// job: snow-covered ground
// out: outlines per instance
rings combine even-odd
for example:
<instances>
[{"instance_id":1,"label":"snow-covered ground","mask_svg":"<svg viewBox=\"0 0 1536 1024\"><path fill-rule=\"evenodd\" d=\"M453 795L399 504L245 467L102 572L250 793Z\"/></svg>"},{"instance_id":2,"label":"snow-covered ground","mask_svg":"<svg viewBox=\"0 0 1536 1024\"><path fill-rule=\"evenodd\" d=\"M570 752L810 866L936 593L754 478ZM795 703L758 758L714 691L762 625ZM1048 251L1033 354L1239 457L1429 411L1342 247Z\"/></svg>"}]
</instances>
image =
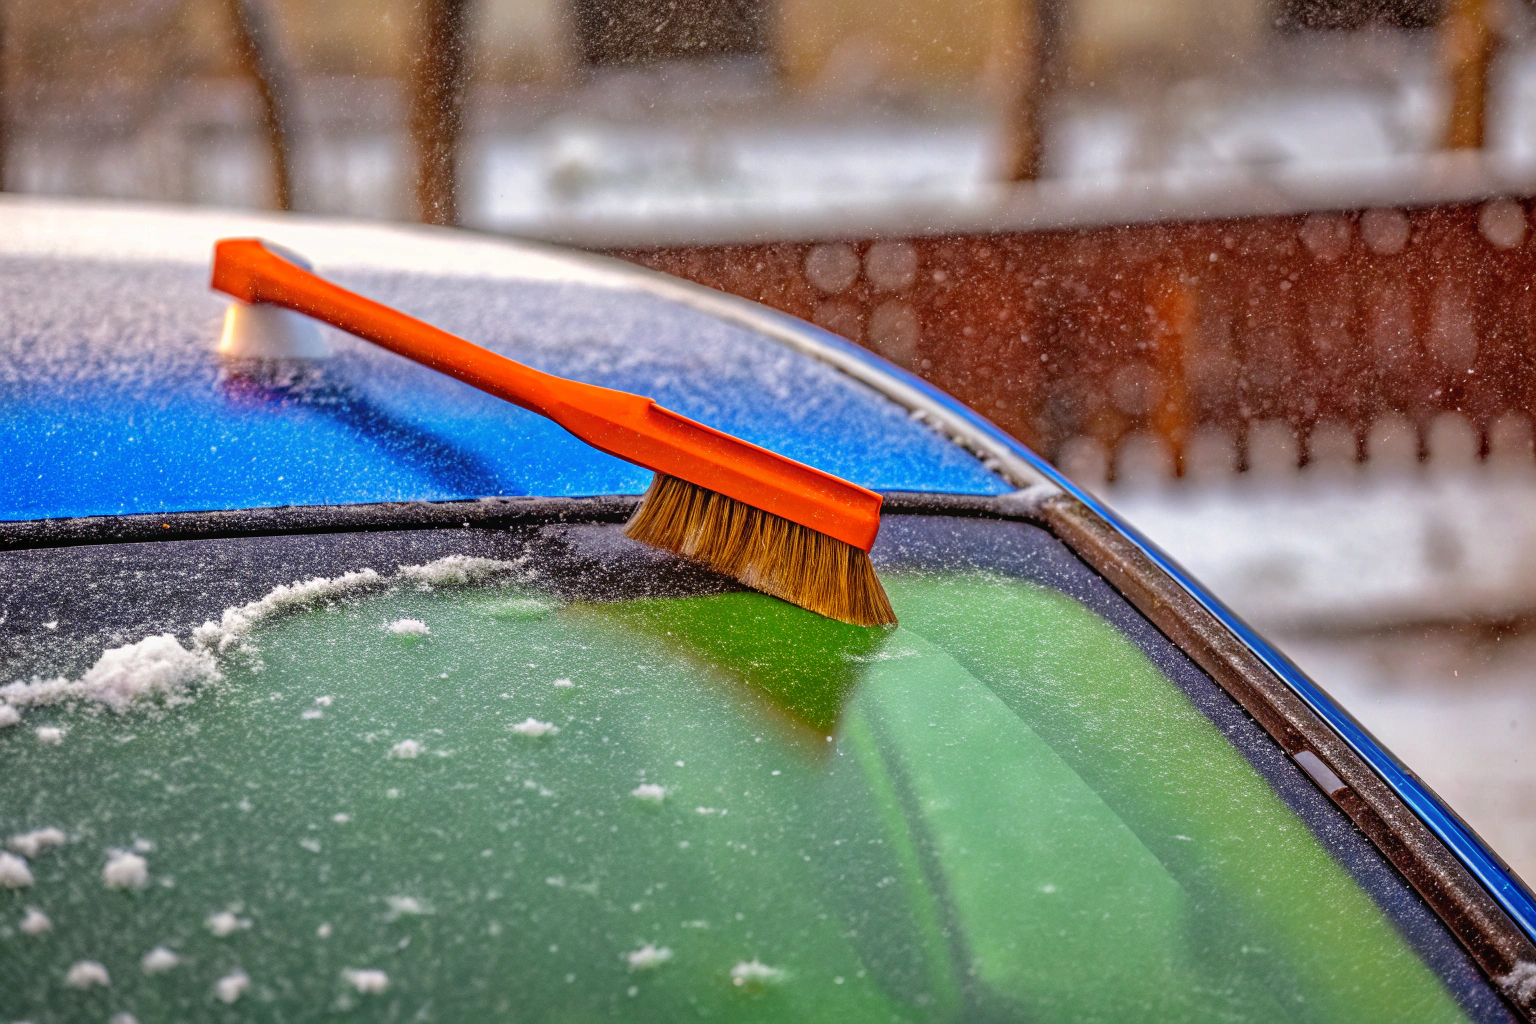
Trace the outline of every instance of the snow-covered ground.
<instances>
[{"instance_id":1,"label":"snow-covered ground","mask_svg":"<svg viewBox=\"0 0 1536 1024\"><path fill-rule=\"evenodd\" d=\"M1329 479L1233 477L1223 483L1108 490L1104 495L1115 508L1278 645L1445 799L1526 879L1536 878L1536 594L1536 470L1483 466L1452 473L1398 471Z\"/></svg>"}]
</instances>

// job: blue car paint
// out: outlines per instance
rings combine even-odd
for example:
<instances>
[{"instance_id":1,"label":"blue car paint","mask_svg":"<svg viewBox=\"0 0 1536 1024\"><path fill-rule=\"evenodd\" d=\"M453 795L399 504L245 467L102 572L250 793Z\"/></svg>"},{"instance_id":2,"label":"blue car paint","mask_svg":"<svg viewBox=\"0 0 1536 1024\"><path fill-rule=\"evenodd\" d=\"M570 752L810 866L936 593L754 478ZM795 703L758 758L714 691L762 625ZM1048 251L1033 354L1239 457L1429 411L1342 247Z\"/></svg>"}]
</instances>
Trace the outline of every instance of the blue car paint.
<instances>
[{"instance_id":1,"label":"blue car paint","mask_svg":"<svg viewBox=\"0 0 1536 1024\"><path fill-rule=\"evenodd\" d=\"M334 356L309 366L261 370L224 364L213 350L225 301L208 291L205 266L153 264L124 268L81 261L0 261L0 465L0 520L17 520L111 514L517 495L566 496L641 492L651 473L595 450L540 417L339 332L328 332ZM337 280L521 361L566 376L649 395L678 412L874 489L997 494L1010 485L875 391L741 326L655 296L581 284L424 278L418 274L342 273Z\"/></svg>"}]
</instances>

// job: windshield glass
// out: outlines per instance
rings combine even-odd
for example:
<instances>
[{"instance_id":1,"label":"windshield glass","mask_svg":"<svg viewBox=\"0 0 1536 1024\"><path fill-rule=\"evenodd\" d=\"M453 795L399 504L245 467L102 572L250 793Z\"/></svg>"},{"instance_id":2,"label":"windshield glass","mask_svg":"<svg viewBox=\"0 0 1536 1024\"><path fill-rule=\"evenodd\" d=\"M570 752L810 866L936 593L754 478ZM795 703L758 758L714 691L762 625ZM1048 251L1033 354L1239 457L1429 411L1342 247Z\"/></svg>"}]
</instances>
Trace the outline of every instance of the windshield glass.
<instances>
[{"instance_id":1,"label":"windshield glass","mask_svg":"<svg viewBox=\"0 0 1536 1024\"><path fill-rule=\"evenodd\" d=\"M357 536L345 547L301 537L7 553L0 572L47 604L76 588L81 571L162 581L143 603L103 606L92 622L33 632L11 655L39 672L0 691L25 717L0 735L11 783L0 795L0 819L31 852L30 884L0 893L9 910L0 1012L46 1021L129 1007L144 1020L197 1012L222 989L298 1018L375 1001L467 1021L506 1012L667 1020L726 1011L761 1020L1159 1019L1504 1020L1504 1009L1435 918L1315 787L1219 689L1046 532L1020 523L892 516L875 552L902 624L891 632L845 626L703 576L621 540L612 526ZM308 565L327 574L217 609L224 595ZM79 961L102 964L112 988L70 986ZM97 656L102 636L170 630Z\"/></svg>"}]
</instances>

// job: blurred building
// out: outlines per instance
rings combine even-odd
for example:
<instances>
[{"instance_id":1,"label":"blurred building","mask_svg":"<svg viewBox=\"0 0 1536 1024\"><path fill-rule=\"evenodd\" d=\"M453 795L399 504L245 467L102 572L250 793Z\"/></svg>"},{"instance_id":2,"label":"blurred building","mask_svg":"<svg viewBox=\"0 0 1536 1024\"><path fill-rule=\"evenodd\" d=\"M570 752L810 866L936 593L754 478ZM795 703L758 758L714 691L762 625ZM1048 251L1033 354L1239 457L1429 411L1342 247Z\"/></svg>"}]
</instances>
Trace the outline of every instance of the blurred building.
<instances>
[{"instance_id":1,"label":"blurred building","mask_svg":"<svg viewBox=\"0 0 1536 1024\"><path fill-rule=\"evenodd\" d=\"M1379 160L1439 146L1449 103L1434 35L1440 10L1428 0L891 0L450 0L467 11L464 123L457 183L463 220L478 227L559 236L584 219L620 225L632 241L679 214L728 225L788 217L787 238L851 198L913 206L975 202L992 184L1023 171L1069 181L1171 168L1267 167ZM290 101L293 203L304 210L387 217L411 216L409 96L424 42L423 11L444 0L7 0L4 31L5 188L16 191L259 206L275 201L265 162L260 95L239 55L239 10L259 12ZM1519 100L1536 82L1523 48L1529 14L1510 0L1497 25L1506 49L1495 70L1491 149L1536 150L1536 123Z\"/></svg>"}]
</instances>

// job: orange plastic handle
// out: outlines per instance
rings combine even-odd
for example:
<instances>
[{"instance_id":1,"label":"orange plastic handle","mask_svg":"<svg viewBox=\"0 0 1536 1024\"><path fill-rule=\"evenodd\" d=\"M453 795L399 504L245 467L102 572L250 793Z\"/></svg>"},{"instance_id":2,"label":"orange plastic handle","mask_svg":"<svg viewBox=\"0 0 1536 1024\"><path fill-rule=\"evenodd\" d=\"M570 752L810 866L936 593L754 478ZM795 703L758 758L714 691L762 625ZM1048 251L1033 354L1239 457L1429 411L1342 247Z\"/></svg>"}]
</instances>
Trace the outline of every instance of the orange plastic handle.
<instances>
[{"instance_id":1,"label":"orange plastic handle","mask_svg":"<svg viewBox=\"0 0 1536 1024\"><path fill-rule=\"evenodd\" d=\"M811 528L867 551L878 533L881 495L678 415L641 396L565 379L528 367L333 284L279 256L256 239L224 239L215 245L212 286L245 302L271 304L306 314L550 419L590 445L638 465L694 483Z\"/></svg>"}]
</instances>

